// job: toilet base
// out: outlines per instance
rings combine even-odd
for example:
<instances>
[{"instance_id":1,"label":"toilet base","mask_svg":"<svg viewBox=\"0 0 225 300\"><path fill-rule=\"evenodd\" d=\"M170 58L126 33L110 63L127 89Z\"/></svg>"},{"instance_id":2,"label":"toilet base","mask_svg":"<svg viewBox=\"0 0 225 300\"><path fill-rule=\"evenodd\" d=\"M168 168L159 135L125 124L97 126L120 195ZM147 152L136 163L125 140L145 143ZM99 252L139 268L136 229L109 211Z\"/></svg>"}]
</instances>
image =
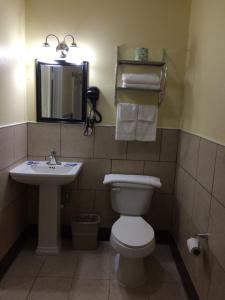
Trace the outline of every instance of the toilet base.
<instances>
[{"instance_id":1,"label":"toilet base","mask_svg":"<svg viewBox=\"0 0 225 300\"><path fill-rule=\"evenodd\" d=\"M147 280L145 270L144 263L144 259L142 258L127 258L119 254L119 263L118 260L118 255L116 259L118 263L114 265L116 266L117 264L117 271L116 269L117 278L119 282L123 287L127 287L134 288L142 285L145 284L146 280Z\"/></svg>"}]
</instances>

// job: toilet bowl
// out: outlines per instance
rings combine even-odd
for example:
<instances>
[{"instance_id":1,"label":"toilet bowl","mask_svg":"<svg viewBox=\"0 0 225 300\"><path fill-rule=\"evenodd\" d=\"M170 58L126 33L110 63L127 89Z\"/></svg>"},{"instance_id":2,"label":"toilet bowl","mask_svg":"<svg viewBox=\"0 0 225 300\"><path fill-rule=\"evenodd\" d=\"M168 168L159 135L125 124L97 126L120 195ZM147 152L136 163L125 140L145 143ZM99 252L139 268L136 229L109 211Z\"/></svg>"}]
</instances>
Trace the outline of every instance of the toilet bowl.
<instances>
[{"instance_id":1,"label":"toilet bowl","mask_svg":"<svg viewBox=\"0 0 225 300\"><path fill-rule=\"evenodd\" d=\"M117 278L121 285L128 287L136 287L141 285L145 283L146 279L144 263L144 257L150 255L154 251L155 245L154 229L141 217L131 216L122 216L113 224L112 228L110 240L111 244L114 249L119 255L117 258Z\"/></svg>"},{"instance_id":2,"label":"toilet bowl","mask_svg":"<svg viewBox=\"0 0 225 300\"><path fill-rule=\"evenodd\" d=\"M120 217L112 226L110 241L112 246L118 254L115 262L117 278L121 285L127 287L136 287L145 283L146 279L144 263L144 258L152 253L155 247L155 237L153 228L141 216L145 214L149 209L152 198L153 189L161 187L160 179L155 177L139 175L113 174L107 174L104 179L103 184L111 184L111 199L113 211L120 213Z\"/></svg>"}]
</instances>

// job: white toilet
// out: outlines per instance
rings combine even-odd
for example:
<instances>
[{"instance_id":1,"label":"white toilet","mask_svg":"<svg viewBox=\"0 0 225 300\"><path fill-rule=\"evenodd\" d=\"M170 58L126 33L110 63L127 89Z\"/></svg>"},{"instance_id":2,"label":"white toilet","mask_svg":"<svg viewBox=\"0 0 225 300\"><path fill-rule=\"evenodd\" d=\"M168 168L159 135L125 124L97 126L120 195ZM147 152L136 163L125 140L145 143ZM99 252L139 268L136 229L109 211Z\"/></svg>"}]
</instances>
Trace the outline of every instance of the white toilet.
<instances>
[{"instance_id":1,"label":"white toilet","mask_svg":"<svg viewBox=\"0 0 225 300\"><path fill-rule=\"evenodd\" d=\"M148 210L151 202L154 187L160 188L161 184L160 179L155 177L138 175L106 174L104 180L104 184L111 184L111 199L113 211L120 213L120 217L112 226L110 241L112 246L118 254L116 261L115 260L118 281L125 287L136 287L144 284L146 280L144 264L144 258L152 253L155 247L154 229L140 216L145 214Z\"/></svg>"}]
</instances>

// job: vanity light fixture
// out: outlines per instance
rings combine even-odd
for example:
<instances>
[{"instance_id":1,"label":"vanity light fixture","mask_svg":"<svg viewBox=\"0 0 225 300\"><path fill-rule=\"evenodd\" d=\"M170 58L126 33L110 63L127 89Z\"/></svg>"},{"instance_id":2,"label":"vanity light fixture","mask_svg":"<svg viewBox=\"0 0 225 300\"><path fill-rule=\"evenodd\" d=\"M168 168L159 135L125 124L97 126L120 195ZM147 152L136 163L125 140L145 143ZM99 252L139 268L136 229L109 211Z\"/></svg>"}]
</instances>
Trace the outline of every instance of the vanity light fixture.
<instances>
[{"instance_id":1,"label":"vanity light fixture","mask_svg":"<svg viewBox=\"0 0 225 300\"><path fill-rule=\"evenodd\" d=\"M50 44L48 42L48 38L51 37L51 36L56 38L58 43L56 49L57 52L61 52L60 55L60 59L65 59L67 56L67 52L68 52L70 47L77 47L77 43L76 45L73 35L70 34L66 35L65 36L62 42L60 42L59 38L54 34L50 34L46 36L45 41L43 44L43 47L50 47ZM68 46L66 42L66 40L69 36L72 40L72 43Z\"/></svg>"}]
</instances>

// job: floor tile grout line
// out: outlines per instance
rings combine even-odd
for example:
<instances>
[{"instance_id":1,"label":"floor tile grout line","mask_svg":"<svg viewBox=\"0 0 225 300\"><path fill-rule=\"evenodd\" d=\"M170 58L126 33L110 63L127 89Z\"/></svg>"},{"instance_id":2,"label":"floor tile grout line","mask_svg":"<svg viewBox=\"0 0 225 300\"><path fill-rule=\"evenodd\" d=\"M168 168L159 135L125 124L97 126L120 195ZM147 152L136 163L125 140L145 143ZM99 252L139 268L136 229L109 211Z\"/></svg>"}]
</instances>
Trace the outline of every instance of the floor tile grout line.
<instances>
[{"instance_id":1,"label":"floor tile grout line","mask_svg":"<svg viewBox=\"0 0 225 300\"><path fill-rule=\"evenodd\" d=\"M26 300L29 300L29 297L37 280L39 277L39 275L44 264L45 264L46 258L45 256L43 260L43 261L35 277L34 278L33 282L31 286L27 295Z\"/></svg>"},{"instance_id":2,"label":"floor tile grout line","mask_svg":"<svg viewBox=\"0 0 225 300\"><path fill-rule=\"evenodd\" d=\"M112 280L108 279L108 295L107 300L111 299L110 298L110 281Z\"/></svg>"},{"instance_id":3,"label":"floor tile grout line","mask_svg":"<svg viewBox=\"0 0 225 300\"><path fill-rule=\"evenodd\" d=\"M72 281L73 281L75 277L76 279L76 275L78 267L79 261L78 263L79 257L79 255L77 255L76 258L76 262L73 272L72 277Z\"/></svg>"},{"instance_id":4,"label":"floor tile grout line","mask_svg":"<svg viewBox=\"0 0 225 300\"><path fill-rule=\"evenodd\" d=\"M43 259L42 263L40 265L38 272L37 271L36 276L33 280L32 286L30 288L26 297L26 299L30 299L33 288L38 278L47 277L56 278L66 278L70 280L70 285L66 295L67 295L67 299L72 299L71 296L72 286L73 280L74 278L70 276L40 276L41 271L43 267L46 262L48 257L44 256ZM99 281L104 281L108 283L107 296L105 299L107 298L108 300L110 299L111 283L112 282L116 279L109 277L107 278L90 278L89 280ZM107 255L110 260L111 256L111 255L109 251L109 247L103 249L103 250L99 255L107 254ZM144 298L147 300L151 300L151 296L148 291ZM179 286L181 284L178 282L169 282ZM108 268L109 274L111 274L110 271L110 266ZM78 256L77 255L76 258L76 263L78 258ZM80 278L84 280L88 278ZM73 265L76 266L78 264L77 263L75 264ZM74 268L75 271L75 266Z\"/></svg>"}]
</instances>

